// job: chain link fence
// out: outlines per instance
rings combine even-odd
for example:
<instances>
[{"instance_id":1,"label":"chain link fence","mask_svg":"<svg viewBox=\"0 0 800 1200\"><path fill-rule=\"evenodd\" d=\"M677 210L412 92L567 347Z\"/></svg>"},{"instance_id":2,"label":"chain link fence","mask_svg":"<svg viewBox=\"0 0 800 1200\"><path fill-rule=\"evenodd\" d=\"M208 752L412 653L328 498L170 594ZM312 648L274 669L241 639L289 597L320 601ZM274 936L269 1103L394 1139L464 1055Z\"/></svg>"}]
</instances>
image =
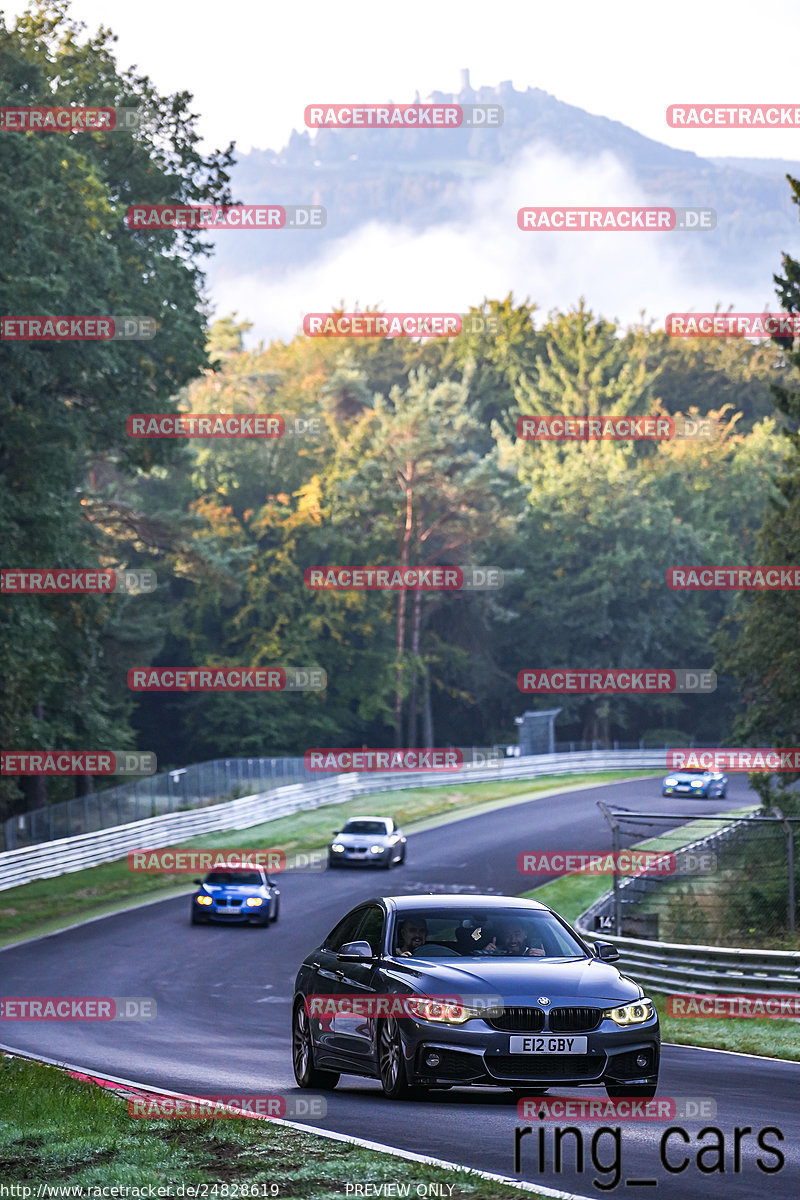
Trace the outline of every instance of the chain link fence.
<instances>
[{"instance_id":1,"label":"chain link fence","mask_svg":"<svg viewBox=\"0 0 800 1200\"><path fill-rule=\"evenodd\" d=\"M668 943L789 949L799 948L797 899L800 895L800 817L786 818L780 809L763 810L739 817L698 815L694 839L686 845L687 827L665 834L665 825L687 820L685 813L637 813L599 803L611 827L614 849L659 837L658 850L668 855L661 869L639 874L614 874L612 891L591 909L595 931ZM670 837L675 839L674 855L670 850Z\"/></svg>"},{"instance_id":2,"label":"chain link fence","mask_svg":"<svg viewBox=\"0 0 800 1200\"><path fill-rule=\"evenodd\" d=\"M302 757L257 757L214 760L145 777L87 795L56 803L8 818L0 828L0 851L10 851L41 843L98 831L165 814L187 811L309 780L318 780L337 771L307 770ZM461 747L465 762L504 756L504 747Z\"/></svg>"},{"instance_id":3,"label":"chain link fence","mask_svg":"<svg viewBox=\"0 0 800 1200\"><path fill-rule=\"evenodd\" d=\"M307 772L302 758L276 757L272 758L237 758L214 760L138 779L88 795L57 803L9 818L3 824L3 850L14 850L39 843L101 830L165 814L190 810L312 778L319 778L320 772Z\"/></svg>"}]
</instances>

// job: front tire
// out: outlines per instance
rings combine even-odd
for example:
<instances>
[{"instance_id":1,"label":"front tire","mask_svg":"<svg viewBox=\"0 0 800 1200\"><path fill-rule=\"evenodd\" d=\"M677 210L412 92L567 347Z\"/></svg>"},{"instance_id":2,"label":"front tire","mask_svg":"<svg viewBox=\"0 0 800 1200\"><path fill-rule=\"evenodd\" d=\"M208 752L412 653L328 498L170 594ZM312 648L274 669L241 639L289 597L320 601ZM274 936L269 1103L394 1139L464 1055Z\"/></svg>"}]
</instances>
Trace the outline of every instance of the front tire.
<instances>
[{"instance_id":1,"label":"front tire","mask_svg":"<svg viewBox=\"0 0 800 1200\"><path fill-rule=\"evenodd\" d=\"M206 923L205 919L201 917L198 913L195 905L193 903L191 911L191 925L200 925Z\"/></svg>"},{"instance_id":2,"label":"front tire","mask_svg":"<svg viewBox=\"0 0 800 1200\"><path fill-rule=\"evenodd\" d=\"M280 899L276 900L274 916L271 919L271 924L277 922L279 916L280 908Z\"/></svg>"},{"instance_id":3,"label":"front tire","mask_svg":"<svg viewBox=\"0 0 800 1200\"><path fill-rule=\"evenodd\" d=\"M385 1018L379 1023L377 1039L379 1076L384 1096L392 1100L402 1100L408 1098L414 1093L406 1078L402 1045L397 1021L393 1018Z\"/></svg>"},{"instance_id":4,"label":"front tire","mask_svg":"<svg viewBox=\"0 0 800 1200\"><path fill-rule=\"evenodd\" d=\"M311 1088L334 1089L340 1078L339 1072L324 1071L313 1066L313 1051L309 1021L302 1001L294 1007L292 1022L292 1055L294 1075L299 1088Z\"/></svg>"}]
</instances>

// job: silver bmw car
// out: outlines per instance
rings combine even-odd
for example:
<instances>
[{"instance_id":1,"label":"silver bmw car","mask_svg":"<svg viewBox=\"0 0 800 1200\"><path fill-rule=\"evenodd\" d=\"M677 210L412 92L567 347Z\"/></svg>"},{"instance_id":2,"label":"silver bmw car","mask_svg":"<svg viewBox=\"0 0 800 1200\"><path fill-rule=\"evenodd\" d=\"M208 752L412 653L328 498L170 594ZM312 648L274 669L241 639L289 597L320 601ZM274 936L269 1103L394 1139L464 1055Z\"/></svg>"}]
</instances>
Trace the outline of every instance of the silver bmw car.
<instances>
[{"instance_id":1,"label":"silver bmw car","mask_svg":"<svg viewBox=\"0 0 800 1200\"><path fill-rule=\"evenodd\" d=\"M391 817L360 816L350 818L341 830L334 831L335 836L328 849L328 864L330 868L354 865L379 866L389 870L394 864L404 863L406 854L406 838Z\"/></svg>"}]
</instances>

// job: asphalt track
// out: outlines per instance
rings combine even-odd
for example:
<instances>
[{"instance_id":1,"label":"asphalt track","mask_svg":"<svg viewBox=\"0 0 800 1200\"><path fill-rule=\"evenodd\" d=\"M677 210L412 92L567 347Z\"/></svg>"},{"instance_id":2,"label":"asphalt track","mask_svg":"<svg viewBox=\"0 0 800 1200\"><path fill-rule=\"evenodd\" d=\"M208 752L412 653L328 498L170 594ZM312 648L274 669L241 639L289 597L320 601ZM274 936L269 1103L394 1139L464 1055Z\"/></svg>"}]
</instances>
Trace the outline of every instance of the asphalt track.
<instances>
[{"instance_id":1,"label":"asphalt track","mask_svg":"<svg viewBox=\"0 0 800 1200\"><path fill-rule=\"evenodd\" d=\"M141 996L157 1000L158 1018L148 1022L0 1022L0 1042L25 1052L55 1058L118 1077L189 1094L299 1093L291 1072L289 1025L293 982L298 964L354 903L374 895L447 890L516 894L534 884L516 871L520 850L596 850L610 847L608 826L596 806L597 799L645 811L722 811L751 798L744 776L732 776L727 801L661 800L657 781L621 783L527 802L410 835L407 864L390 872L354 870L282 876L281 920L269 929L190 926L188 898L168 900L92 922L0 952L0 992L6 996ZM665 1125L652 1121L623 1124L619 1155L609 1133L590 1146L597 1124L571 1122L583 1133L584 1169L578 1169L573 1138L567 1138L560 1172L553 1169L553 1122L544 1123L545 1160L540 1171L537 1131L521 1141L521 1179L589 1196L752 1199L766 1188L773 1200L796 1200L800 1192L800 1064L666 1045L662 1051L660 1096L707 1096L717 1101L716 1119L683 1122L689 1141L671 1138L668 1155L674 1167L689 1159L687 1169L671 1175L660 1163L659 1144ZM516 1105L509 1092L481 1089L440 1092L419 1101L392 1103L383 1098L376 1082L346 1075L335 1091L327 1094L328 1112L320 1127L493 1172L514 1176ZM779 1128L785 1140L767 1136L785 1155L780 1171L767 1174L755 1163L759 1154L768 1169L777 1159L756 1147L756 1134L768 1125ZM696 1137L705 1124L718 1126L724 1137L723 1173L709 1148L714 1136ZM733 1129L737 1126L753 1131L742 1137L740 1170L735 1170ZM401 1166L387 1166L386 1183L403 1179ZM604 1089L582 1089L581 1095L605 1098Z\"/></svg>"}]
</instances>

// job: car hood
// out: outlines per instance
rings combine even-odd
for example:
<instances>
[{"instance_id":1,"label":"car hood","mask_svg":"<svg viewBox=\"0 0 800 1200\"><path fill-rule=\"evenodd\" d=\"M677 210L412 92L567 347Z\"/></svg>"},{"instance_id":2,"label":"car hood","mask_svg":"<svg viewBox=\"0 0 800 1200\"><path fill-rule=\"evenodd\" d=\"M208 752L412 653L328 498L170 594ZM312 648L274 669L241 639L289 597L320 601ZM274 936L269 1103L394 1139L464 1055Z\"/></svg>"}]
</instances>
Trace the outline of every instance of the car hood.
<instances>
[{"instance_id":1,"label":"car hood","mask_svg":"<svg viewBox=\"0 0 800 1200\"><path fill-rule=\"evenodd\" d=\"M207 884L203 884L201 889L213 896L227 895L247 897L245 896L261 895L265 889L262 885L233 885L227 884L223 885Z\"/></svg>"},{"instance_id":2,"label":"car hood","mask_svg":"<svg viewBox=\"0 0 800 1200\"><path fill-rule=\"evenodd\" d=\"M708 774L706 775L698 775L694 773L686 773L679 771L669 773L665 778L673 778L682 783L690 783L694 780L699 781L703 784L708 783L713 778L719 777Z\"/></svg>"},{"instance_id":3,"label":"car hood","mask_svg":"<svg viewBox=\"0 0 800 1200\"><path fill-rule=\"evenodd\" d=\"M391 969L390 974L411 985L413 989L431 995L500 995L505 1003L537 1004L538 996L548 996L551 1005L604 1003L608 1001L619 1003L634 1001L640 994L640 987L610 964L594 959L535 961L512 961L483 958L466 966L450 960L416 964Z\"/></svg>"},{"instance_id":4,"label":"car hood","mask_svg":"<svg viewBox=\"0 0 800 1200\"><path fill-rule=\"evenodd\" d=\"M390 837L386 833L380 834L348 834L338 835L332 840L353 848L367 848L371 845L376 844L386 845Z\"/></svg>"}]
</instances>

